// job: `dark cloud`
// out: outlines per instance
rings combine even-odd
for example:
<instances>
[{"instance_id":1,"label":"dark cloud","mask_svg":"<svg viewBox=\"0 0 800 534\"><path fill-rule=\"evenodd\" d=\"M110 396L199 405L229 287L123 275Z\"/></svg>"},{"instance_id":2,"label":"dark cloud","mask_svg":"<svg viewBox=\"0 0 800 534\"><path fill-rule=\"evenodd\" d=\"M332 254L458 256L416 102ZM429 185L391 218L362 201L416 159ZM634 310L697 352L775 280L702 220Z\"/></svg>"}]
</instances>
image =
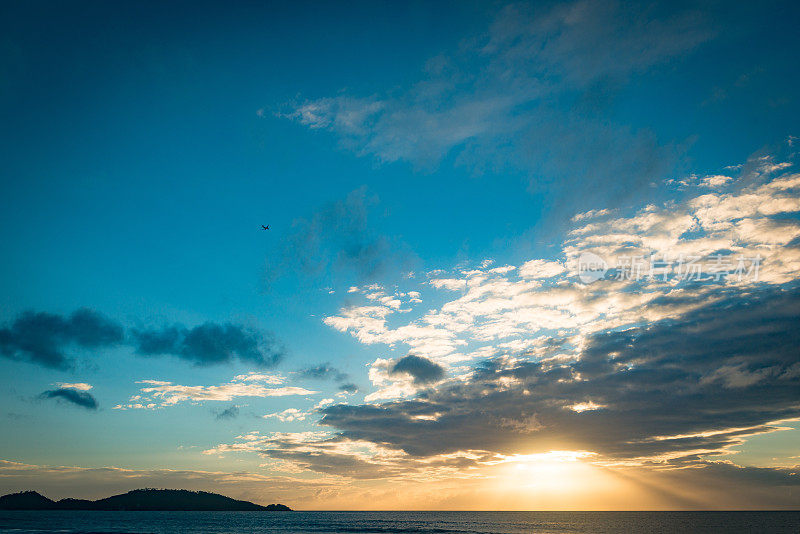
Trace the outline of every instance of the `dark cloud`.
<instances>
[{"instance_id":1,"label":"dark cloud","mask_svg":"<svg viewBox=\"0 0 800 534\"><path fill-rule=\"evenodd\" d=\"M217 420L224 420L235 419L239 414L239 408L234 405L220 411L216 410L213 412Z\"/></svg>"},{"instance_id":2,"label":"dark cloud","mask_svg":"<svg viewBox=\"0 0 800 534\"><path fill-rule=\"evenodd\" d=\"M702 468L701 473L710 477L725 478L734 483L757 484L769 487L783 487L800 486L800 473L794 468L739 466L728 462L714 461L701 463Z\"/></svg>"},{"instance_id":3,"label":"dark cloud","mask_svg":"<svg viewBox=\"0 0 800 534\"><path fill-rule=\"evenodd\" d=\"M173 355L200 365L228 363L235 359L265 367L274 366L283 359L285 352L269 335L234 324L220 324L209 322L189 329L179 324L158 329L133 329L126 338L123 326L90 309L82 308L67 316L41 312L23 312L7 327L0 329L0 355L11 359L22 360L57 369L68 369L73 363L66 353L70 348L93 349L102 349L125 343L133 345L138 354L150 356Z\"/></svg>"},{"instance_id":4,"label":"dark cloud","mask_svg":"<svg viewBox=\"0 0 800 534\"><path fill-rule=\"evenodd\" d=\"M281 262L268 267L275 272L296 271L312 276L342 272L362 280L374 280L393 266L403 265L409 261L410 255L404 245L376 232L370 220L372 209L377 203L377 197L369 194L364 186L349 193L345 199L329 203L318 210L308 219L298 219L293 222L292 232L284 243Z\"/></svg>"},{"instance_id":5,"label":"dark cloud","mask_svg":"<svg viewBox=\"0 0 800 534\"><path fill-rule=\"evenodd\" d=\"M350 382L350 376L346 373L334 367L330 363L326 362L315 366L304 368L298 372L299 376L303 378L322 380L331 380L340 383L338 389L347 393L354 393L358 392L359 388L356 384Z\"/></svg>"},{"instance_id":6,"label":"dark cloud","mask_svg":"<svg viewBox=\"0 0 800 534\"><path fill-rule=\"evenodd\" d=\"M190 329L179 325L170 326L161 329L135 330L131 331L131 339L138 353L147 356L170 355L192 362L196 365L209 365L232 362L235 358L246 363L252 363L264 367L274 366L284 358L284 350L270 337L240 325L230 324L219 324L209 322Z\"/></svg>"},{"instance_id":7,"label":"dark cloud","mask_svg":"<svg viewBox=\"0 0 800 534\"><path fill-rule=\"evenodd\" d=\"M358 392L359 391L359 387L355 384L351 382L350 382L339 385L339 390L348 393L353 394Z\"/></svg>"},{"instance_id":8,"label":"dark cloud","mask_svg":"<svg viewBox=\"0 0 800 534\"><path fill-rule=\"evenodd\" d=\"M316 379L320 380L327 379L341 382L346 380L350 377L348 374L341 371L326 362L315 366L304 368L298 372L299 376L303 378Z\"/></svg>"},{"instance_id":9,"label":"dark cloud","mask_svg":"<svg viewBox=\"0 0 800 534\"><path fill-rule=\"evenodd\" d=\"M710 303L676 318L660 320L648 326L591 335L578 360L570 362L537 361L497 358L478 366L467 381L449 381L420 394L415 401L397 401L376 405L340 405L323 408L321 423L338 429L345 438L370 441L421 457L466 450L488 451L506 454L565 449L594 451L606 458L625 459L644 458L675 463L695 462L741 442L746 436L775 429L769 422L800 417L797 404L800 388L800 289L793 287L734 293L722 291L708 298ZM652 313L660 306L670 309L669 296L651 309Z\"/></svg>"},{"instance_id":10,"label":"dark cloud","mask_svg":"<svg viewBox=\"0 0 800 534\"><path fill-rule=\"evenodd\" d=\"M10 326L0 329L0 355L13 359L24 360L50 368L65 369L71 367L71 361L64 352L71 347L87 349L97 349L109 347L119 343L123 340L123 330L122 326L89 309L82 308L67 316L41 312L25 312L19 315Z\"/></svg>"},{"instance_id":11,"label":"dark cloud","mask_svg":"<svg viewBox=\"0 0 800 534\"><path fill-rule=\"evenodd\" d=\"M407 374L413 377L414 382L418 384L424 384L434 382L440 380L444 375L444 370L441 366L426 358L413 355L407 355L396 362L392 367L390 373L393 374Z\"/></svg>"},{"instance_id":12,"label":"dark cloud","mask_svg":"<svg viewBox=\"0 0 800 534\"><path fill-rule=\"evenodd\" d=\"M40 398L45 399L59 399L83 408L90 410L98 410L98 401L88 392L70 388L59 388L52 390L47 390L40 394Z\"/></svg>"}]
</instances>

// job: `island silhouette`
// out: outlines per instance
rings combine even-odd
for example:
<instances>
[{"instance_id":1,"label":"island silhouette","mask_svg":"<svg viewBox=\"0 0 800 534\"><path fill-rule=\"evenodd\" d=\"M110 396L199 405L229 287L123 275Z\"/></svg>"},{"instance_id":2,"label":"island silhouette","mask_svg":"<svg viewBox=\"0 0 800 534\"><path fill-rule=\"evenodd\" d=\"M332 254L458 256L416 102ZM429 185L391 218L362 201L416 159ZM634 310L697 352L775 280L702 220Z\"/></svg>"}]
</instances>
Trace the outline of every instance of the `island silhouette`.
<instances>
[{"instance_id":1,"label":"island silhouette","mask_svg":"<svg viewBox=\"0 0 800 534\"><path fill-rule=\"evenodd\" d=\"M248 501L238 500L211 492L182 490L144 488L97 500L91 500L68 498L54 501L34 491L26 491L0 496L0 510L85 510L108 511L291 511L291 508L281 504L271 504L263 506Z\"/></svg>"}]
</instances>

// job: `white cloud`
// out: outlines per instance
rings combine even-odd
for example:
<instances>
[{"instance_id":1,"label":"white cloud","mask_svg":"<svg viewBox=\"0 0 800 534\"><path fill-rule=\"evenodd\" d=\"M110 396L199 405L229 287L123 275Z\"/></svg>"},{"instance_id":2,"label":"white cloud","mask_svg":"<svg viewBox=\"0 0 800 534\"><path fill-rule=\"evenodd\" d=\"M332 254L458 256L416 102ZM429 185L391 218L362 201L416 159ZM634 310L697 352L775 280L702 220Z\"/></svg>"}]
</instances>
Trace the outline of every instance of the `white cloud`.
<instances>
[{"instance_id":1,"label":"white cloud","mask_svg":"<svg viewBox=\"0 0 800 534\"><path fill-rule=\"evenodd\" d=\"M728 176L722 175L710 175L702 178L701 185L706 187L713 188L717 188L728 184L733 181L733 178Z\"/></svg>"},{"instance_id":2,"label":"white cloud","mask_svg":"<svg viewBox=\"0 0 800 534\"><path fill-rule=\"evenodd\" d=\"M404 374L392 374L391 369L395 362L389 359L377 358L370 366L368 375L371 382L378 389L364 398L365 402L373 402L377 400L384 400L411 397L421 388L418 385L414 384L413 379L410 375Z\"/></svg>"},{"instance_id":3,"label":"white cloud","mask_svg":"<svg viewBox=\"0 0 800 534\"><path fill-rule=\"evenodd\" d=\"M276 418L282 422L302 421L306 419L310 414L301 410L294 408L290 408L280 412L267 414L262 417L266 419L271 418Z\"/></svg>"},{"instance_id":4,"label":"white cloud","mask_svg":"<svg viewBox=\"0 0 800 534\"><path fill-rule=\"evenodd\" d=\"M531 278L535 279L540 278L550 278L562 274L566 270L562 263L554 261L540 260L529 260L521 266L519 272L521 277L526 278Z\"/></svg>"},{"instance_id":5,"label":"white cloud","mask_svg":"<svg viewBox=\"0 0 800 534\"><path fill-rule=\"evenodd\" d=\"M336 403L335 399L331 398L326 398L321 400L314 406L313 410L318 410L325 407Z\"/></svg>"},{"instance_id":6,"label":"white cloud","mask_svg":"<svg viewBox=\"0 0 800 534\"><path fill-rule=\"evenodd\" d=\"M93 386L87 383L66 383L60 382L56 384L59 388L73 389L83 391L87 391L92 390Z\"/></svg>"},{"instance_id":7,"label":"white cloud","mask_svg":"<svg viewBox=\"0 0 800 534\"><path fill-rule=\"evenodd\" d=\"M238 375L230 382L225 384L209 386L185 386L166 381L150 380L144 380L136 382L147 386L140 389L140 394L132 397L128 404L118 404L113 409L149 409L174 405L181 402L190 401L196 402L211 401L228 401L241 397L270 397L313 394L317 393L303 388L286 386L276 388L267 386L275 383L276 377L269 375Z\"/></svg>"},{"instance_id":8,"label":"white cloud","mask_svg":"<svg viewBox=\"0 0 800 534\"><path fill-rule=\"evenodd\" d=\"M243 374L234 376L233 381L252 382L260 382L270 384L282 384L286 382L286 377L279 375L266 374L254 372Z\"/></svg>"},{"instance_id":9,"label":"white cloud","mask_svg":"<svg viewBox=\"0 0 800 534\"><path fill-rule=\"evenodd\" d=\"M703 303L702 295L711 302L720 286L744 286L755 283L752 270L756 256L760 259L758 283L780 284L795 279L800 271L800 249L784 246L800 236L800 223L794 218L781 216L800 211L800 174L775 175L756 169L759 179L737 190L724 193L695 189L696 194L683 202L659 206L649 205L629 215L603 218L582 217L562 245L561 256L553 260L532 259L519 265L492 269L488 261L479 268L429 272L429 285L437 289L460 290L461 294L411 320L401 321L396 309L379 301L382 297L375 296L371 302L382 305L351 306L323 320L338 331L348 332L364 344L379 344L425 356L450 367L468 359L510 352L529 352L529 357L577 357L585 337L601 330L677 316ZM643 280L606 280L587 285L576 280L577 259L583 252L594 252L616 267L623 255L647 258ZM674 259L670 269L676 270L677 258L701 257L705 266L704 276L711 276L715 285L691 285L674 278L665 280L649 274L651 256ZM385 374L385 359L377 359L369 373L377 391L368 396L369 401L379 398L396 398L413 395L413 387ZM718 277L713 273L727 265L733 269L741 263L743 276ZM688 297L668 305L652 306L652 302L664 295ZM549 337L569 338L570 342L560 347L547 346ZM720 251L729 251L730 256L713 256Z\"/></svg>"},{"instance_id":10,"label":"white cloud","mask_svg":"<svg viewBox=\"0 0 800 534\"><path fill-rule=\"evenodd\" d=\"M602 217L610 214L614 211L610 209L597 209L595 210L590 210L586 212L580 213L574 215L571 220L574 222L584 221L585 220Z\"/></svg>"},{"instance_id":11,"label":"white cloud","mask_svg":"<svg viewBox=\"0 0 800 534\"><path fill-rule=\"evenodd\" d=\"M607 407L604 405L595 403L591 401L586 402L576 403L567 407L575 412L580 413L587 411L591 411L601 409Z\"/></svg>"},{"instance_id":12,"label":"white cloud","mask_svg":"<svg viewBox=\"0 0 800 534\"><path fill-rule=\"evenodd\" d=\"M431 286L437 289L446 289L452 291L458 291L466 289L466 284L464 280L454 279L431 279L429 282Z\"/></svg>"}]
</instances>

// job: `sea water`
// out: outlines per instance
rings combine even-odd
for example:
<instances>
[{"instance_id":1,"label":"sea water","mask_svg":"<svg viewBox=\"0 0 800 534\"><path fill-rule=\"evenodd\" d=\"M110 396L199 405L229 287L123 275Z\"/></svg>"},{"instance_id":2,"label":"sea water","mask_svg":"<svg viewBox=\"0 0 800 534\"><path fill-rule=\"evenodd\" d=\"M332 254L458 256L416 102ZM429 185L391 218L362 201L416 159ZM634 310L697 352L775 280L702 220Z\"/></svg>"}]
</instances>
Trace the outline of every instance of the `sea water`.
<instances>
[{"instance_id":1,"label":"sea water","mask_svg":"<svg viewBox=\"0 0 800 534\"><path fill-rule=\"evenodd\" d=\"M352 533L367 534L391 533L506 534L529 533L553 534L576 533L800 533L800 512L103 512L79 511L0 511L0 533L42 533L85 534L94 533L214 534L269 533Z\"/></svg>"}]
</instances>

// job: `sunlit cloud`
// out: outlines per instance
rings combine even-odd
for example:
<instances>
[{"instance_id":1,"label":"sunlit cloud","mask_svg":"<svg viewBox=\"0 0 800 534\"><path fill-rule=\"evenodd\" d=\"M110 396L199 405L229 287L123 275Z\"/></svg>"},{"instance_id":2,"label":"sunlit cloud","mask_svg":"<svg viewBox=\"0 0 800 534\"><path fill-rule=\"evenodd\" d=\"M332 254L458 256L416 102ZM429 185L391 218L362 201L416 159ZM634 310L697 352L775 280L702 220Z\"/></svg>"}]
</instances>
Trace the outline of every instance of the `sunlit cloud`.
<instances>
[{"instance_id":1,"label":"sunlit cloud","mask_svg":"<svg viewBox=\"0 0 800 534\"><path fill-rule=\"evenodd\" d=\"M113 409L152 409L170 406L187 401L197 402L212 401L230 401L237 398L246 397L277 397L299 395L310 395L318 392L294 386L272 387L267 386L283 383L283 378L270 375L259 375L250 374L236 376L230 383L212 386L188 386L176 384L168 381L150 380L137 381L138 384L144 384L139 393L130 398L128 403L116 405Z\"/></svg>"},{"instance_id":2,"label":"sunlit cloud","mask_svg":"<svg viewBox=\"0 0 800 534\"><path fill-rule=\"evenodd\" d=\"M308 413L296 408L291 408L278 412L264 415L263 418L267 419L271 418L275 418L282 422L302 421L306 419L310 414Z\"/></svg>"},{"instance_id":3,"label":"sunlit cloud","mask_svg":"<svg viewBox=\"0 0 800 534\"><path fill-rule=\"evenodd\" d=\"M591 333L645 321L654 321L684 313L701 303L700 295L712 300L725 287L745 287L761 283L780 284L792 281L800 270L800 252L787 244L800 236L800 224L794 219L777 217L800 211L798 191L800 180L796 174L772 175L777 166L768 160L757 169L763 181L742 186L714 179L714 187L728 190L710 193L699 191L683 203L660 208L648 205L630 216L609 218L610 211L584 214L563 244L561 260L532 259L516 268L481 268L457 271L450 278L434 277L427 282L434 288L461 293L454 299L410 322L396 326L396 308L384 304L352 305L325 319L327 325L352 335L363 344L405 345L409 350L444 363L452 363L485 353L486 349L509 346L537 349L537 340L554 334L573 338L572 354L579 348L580 340ZM606 279L591 286L575 280L581 254L591 253L607 260L610 272ZM673 297L671 306L649 304L668 294ZM713 285L691 284L695 279L717 282ZM678 292L688 298L679 303Z\"/></svg>"},{"instance_id":4,"label":"sunlit cloud","mask_svg":"<svg viewBox=\"0 0 800 534\"><path fill-rule=\"evenodd\" d=\"M800 179L788 166L762 156L738 176L713 175L682 181L686 199L661 206L647 205L629 213L600 209L579 215L563 243L560 255L501 267L488 260L475 267L433 271L419 291L440 291L446 301L405 321L395 309L372 298L373 304L353 304L324 320L331 328L351 334L359 342L422 355L441 366L447 379L431 388L393 370L397 359L381 356L370 365L369 376L375 390L365 396L366 405L325 407L321 423L348 438L390 446L419 460L460 450L475 450L500 457L533 454L576 447L588 454L584 461L605 465L663 465L693 462L727 453L751 436L781 429L772 422L794 413L790 391L800 376L800 368L789 354L798 295L792 283L800 270L800 257L794 244L800 235L800 223L792 215L800 210ZM601 278L583 280L578 257L588 252L605 259L607 271ZM673 413L665 413L660 401L672 407ZM642 259L640 267L624 258ZM684 258L692 258L690 271ZM655 439L666 434L680 437Z\"/></svg>"}]
</instances>

